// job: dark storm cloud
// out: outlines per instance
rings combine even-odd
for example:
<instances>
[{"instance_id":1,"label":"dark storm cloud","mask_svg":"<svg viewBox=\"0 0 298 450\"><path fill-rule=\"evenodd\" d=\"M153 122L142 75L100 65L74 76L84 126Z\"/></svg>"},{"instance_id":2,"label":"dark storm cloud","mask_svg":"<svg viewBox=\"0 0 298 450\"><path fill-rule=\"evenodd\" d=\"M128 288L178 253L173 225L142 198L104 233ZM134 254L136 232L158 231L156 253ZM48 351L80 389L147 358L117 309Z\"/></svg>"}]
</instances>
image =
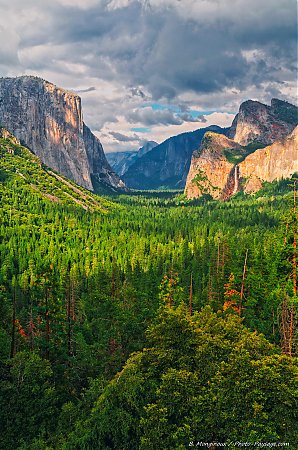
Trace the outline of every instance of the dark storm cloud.
<instances>
[{"instance_id":1,"label":"dark storm cloud","mask_svg":"<svg viewBox=\"0 0 298 450\"><path fill-rule=\"evenodd\" d=\"M90 88L82 89L74 90L74 92L79 93L85 93L94 91L97 89L94 87L88 87Z\"/></svg>"},{"instance_id":2,"label":"dark storm cloud","mask_svg":"<svg viewBox=\"0 0 298 450\"><path fill-rule=\"evenodd\" d=\"M216 17L209 17L204 12L207 2L195 2L199 9L201 3L202 20L199 15L194 18L186 16L177 8L169 6L165 8L164 2L151 2L151 8L144 9L142 2L134 1L128 2L128 6L112 9L107 6L118 2L101 2L101 6L83 10L73 7L60 7L55 21L50 22L48 36L52 36L53 43L57 45L73 46L76 60L87 65L94 76L120 80L127 84L144 85L156 100L163 98L173 98L187 89L198 93L220 91L225 88L236 87L242 90L252 84L257 85L265 81L280 81L277 68L291 67L295 56L294 46L296 34L295 1L289 0L281 2L273 0L266 2L267 6L258 1L253 0L249 2L237 1L239 12L244 11L238 18L226 12L231 8L231 1L221 1L221 8L212 10ZM243 52L258 48L263 53L254 60L247 60ZM24 42L30 45L30 36ZM31 44L36 42L35 35ZM74 58L70 51L69 57Z\"/></svg>"},{"instance_id":3,"label":"dark storm cloud","mask_svg":"<svg viewBox=\"0 0 298 450\"><path fill-rule=\"evenodd\" d=\"M100 126L105 122L105 111L108 116L119 114L130 122L140 119L144 125L165 124L175 125L198 120L187 112L187 100L182 100L184 95L196 97L201 104L212 109L234 105L249 97L257 97L261 101L268 101L272 91L277 97L291 84L295 83L296 40L297 36L296 0L233 0L182 0L72 0L54 0L50 2L38 2L31 0L0 0L0 5L5 13L0 20L2 27L9 23L9 39L13 42L11 59L6 51L0 52L2 73L6 75L14 64L16 72L29 71L53 74L55 80L69 80L69 85L83 93L88 92L80 87L94 82L99 99L101 81L112 83L116 86L122 86L126 93L121 100L117 93L112 100L104 99L99 114ZM148 112L135 109L146 99L151 99L157 102L186 103L185 115L178 115L170 111ZM284 93L281 97L293 100L290 93Z\"/></svg>"},{"instance_id":4,"label":"dark storm cloud","mask_svg":"<svg viewBox=\"0 0 298 450\"><path fill-rule=\"evenodd\" d=\"M121 133L115 132L110 132L109 134L116 140L120 142L139 142L140 140L139 136L135 134L132 136L125 135Z\"/></svg>"},{"instance_id":5,"label":"dark storm cloud","mask_svg":"<svg viewBox=\"0 0 298 450\"><path fill-rule=\"evenodd\" d=\"M132 96L141 97L144 101L147 98L144 92L139 88L134 87L130 89L130 91Z\"/></svg>"},{"instance_id":6,"label":"dark storm cloud","mask_svg":"<svg viewBox=\"0 0 298 450\"><path fill-rule=\"evenodd\" d=\"M199 122L206 123L207 121L204 115L192 116L191 114L187 113L184 113L179 115L179 117L183 120L181 121L188 122Z\"/></svg>"},{"instance_id":7,"label":"dark storm cloud","mask_svg":"<svg viewBox=\"0 0 298 450\"><path fill-rule=\"evenodd\" d=\"M176 113L168 109L160 110L155 110L150 107L146 107L133 110L127 113L126 117L129 123L141 123L146 126L163 125L180 125L184 122L205 122L206 120L204 116L200 116L194 117L190 114L186 112L181 113L183 114Z\"/></svg>"}]
</instances>

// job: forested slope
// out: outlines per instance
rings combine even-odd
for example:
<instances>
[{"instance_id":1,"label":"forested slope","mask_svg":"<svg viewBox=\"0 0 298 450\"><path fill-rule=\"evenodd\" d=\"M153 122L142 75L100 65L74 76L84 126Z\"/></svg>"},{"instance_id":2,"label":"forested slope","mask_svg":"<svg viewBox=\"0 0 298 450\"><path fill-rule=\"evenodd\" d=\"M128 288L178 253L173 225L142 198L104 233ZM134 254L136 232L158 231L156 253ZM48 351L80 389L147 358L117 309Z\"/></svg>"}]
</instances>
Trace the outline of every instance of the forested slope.
<instances>
[{"instance_id":1,"label":"forested slope","mask_svg":"<svg viewBox=\"0 0 298 450\"><path fill-rule=\"evenodd\" d=\"M8 137L1 140L0 289L0 320L1 388L0 419L5 432L0 435L0 449L76 448L80 449L153 448L164 439L164 449L183 448L193 439L228 439L228 410L240 402L246 413L238 406L231 424L230 439L291 440L296 432L294 371L294 335L291 343L283 338L283 315L290 313L295 298L293 281L294 247L293 181L285 180L265 187L255 197L238 194L233 201L222 203L205 198L192 202L180 195L151 193L102 199L48 171L35 156ZM248 399L252 384L251 373L256 377L256 389ZM218 432L202 434L200 430L214 428L216 423ZM171 397L175 404L172 412L166 399ZM226 409L221 409L228 394ZM218 421L214 416L215 409L220 415ZM286 355L280 356L281 344ZM139 352L129 360L131 352ZM199 404L204 412L201 420ZM281 373L285 374L280 388Z\"/></svg>"}]
</instances>

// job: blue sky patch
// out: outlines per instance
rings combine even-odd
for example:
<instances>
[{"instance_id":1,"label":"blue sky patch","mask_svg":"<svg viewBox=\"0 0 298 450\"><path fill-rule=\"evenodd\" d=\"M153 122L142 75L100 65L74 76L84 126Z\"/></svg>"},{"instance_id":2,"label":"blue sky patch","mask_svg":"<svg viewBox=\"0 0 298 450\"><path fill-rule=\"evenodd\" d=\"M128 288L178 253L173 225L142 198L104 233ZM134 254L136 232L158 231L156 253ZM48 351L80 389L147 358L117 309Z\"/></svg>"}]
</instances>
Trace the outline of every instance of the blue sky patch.
<instances>
[{"instance_id":1,"label":"blue sky patch","mask_svg":"<svg viewBox=\"0 0 298 450\"><path fill-rule=\"evenodd\" d=\"M129 129L134 132L145 133L150 132L151 130L150 128L146 127L137 127Z\"/></svg>"}]
</instances>

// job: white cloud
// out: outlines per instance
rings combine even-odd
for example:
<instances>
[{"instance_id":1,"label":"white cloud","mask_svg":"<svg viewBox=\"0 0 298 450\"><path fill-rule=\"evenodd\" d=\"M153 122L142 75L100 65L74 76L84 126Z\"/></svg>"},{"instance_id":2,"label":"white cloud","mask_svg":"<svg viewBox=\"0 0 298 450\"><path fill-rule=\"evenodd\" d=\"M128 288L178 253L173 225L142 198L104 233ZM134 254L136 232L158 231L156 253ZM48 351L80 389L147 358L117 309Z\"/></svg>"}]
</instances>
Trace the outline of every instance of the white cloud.
<instances>
[{"instance_id":1,"label":"white cloud","mask_svg":"<svg viewBox=\"0 0 298 450\"><path fill-rule=\"evenodd\" d=\"M123 116L118 117L118 123L106 123L102 130L96 133L102 142L106 152L118 151L135 150L139 148L145 140L154 140L159 143L167 139L172 136L180 134L185 132L192 131L212 125L217 125L223 127L227 127L231 125L234 115L226 113L216 112L206 116L206 123L190 123L185 122L179 125L169 125L165 127L164 125L156 125L151 128L150 132L137 133L130 131L131 125ZM131 140L115 142L115 132L132 138ZM139 141L135 138L139 136ZM136 125L142 125L140 123Z\"/></svg>"},{"instance_id":2,"label":"white cloud","mask_svg":"<svg viewBox=\"0 0 298 450\"><path fill-rule=\"evenodd\" d=\"M10 75L33 74L49 80L62 87L81 91L85 121L94 130L99 132L108 149L122 148L129 143L115 141L109 133L114 132L129 136L133 127L150 127L150 133L139 133L140 140L145 138L160 141L170 135L192 130L213 123L226 126L231 117L228 113L237 112L240 102L253 97L268 103L273 95L293 102L296 98L296 0L249 0L177 0L51 0L0 0L1 13L0 20L0 71L2 76ZM150 109L151 102L180 106L186 111L184 116L178 115L172 110L155 112ZM216 115L206 115L207 123L193 122L192 116L187 115L190 110L201 111L217 111ZM138 145L133 139L131 145Z\"/></svg>"}]
</instances>

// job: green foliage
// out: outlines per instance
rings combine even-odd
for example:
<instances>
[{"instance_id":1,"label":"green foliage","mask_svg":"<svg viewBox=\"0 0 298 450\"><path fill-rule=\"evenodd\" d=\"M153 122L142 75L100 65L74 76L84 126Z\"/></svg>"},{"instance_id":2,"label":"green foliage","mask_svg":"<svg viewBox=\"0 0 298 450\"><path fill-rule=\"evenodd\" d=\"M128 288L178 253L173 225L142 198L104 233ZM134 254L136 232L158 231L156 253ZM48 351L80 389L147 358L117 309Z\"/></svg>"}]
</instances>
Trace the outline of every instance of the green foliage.
<instances>
[{"instance_id":1,"label":"green foliage","mask_svg":"<svg viewBox=\"0 0 298 450\"><path fill-rule=\"evenodd\" d=\"M266 146L265 145L259 142L255 141L245 146L243 146L236 148L225 149L224 154L229 163L236 164L238 164L244 160L249 154L254 152L258 149L264 148Z\"/></svg>"},{"instance_id":2,"label":"green foliage","mask_svg":"<svg viewBox=\"0 0 298 450\"><path fill-rule=\"evenodd\" d=\"M45 199L54 204L74 205L87 210L104 212L109 208L115 207L111 202L90 194L90 192L78 186L73 182L49 169L41 163L41 161L26 148L14 143L9 139L0 138L0 160L1 164L0 175L0 181L4 183L0 187L0 192L3 202L3 206L10 203L11 199L11 190L16 191L13 205L16 206L16 199L18 195L25 195L29 196L27 204Z\"/></svg>"},{"instance_id":3,"label":"green foliage","mask_svg":"<svg viewBox=\"0 0 298 450\"><path fill-rule=\"evenodd\" d=\"M214 410L225 434L225 421L239 392L244 409L242 426L253 436L285 435L276 425L278 414L285 417L287 426L292 426L283 406L278 411L279 396L272 397L273 422L265 423L268 402L262 403L258 393L248 399L248 390L228 381L228 372L241 374L243 384L253 393L253 386L246 379L248 372L261 393L263 381L277 391L276 367L281 367L280 356L266 361L264 372L272 373L272 383L260 375L260 387L254 377L261 369L257 364L261 356L270 357L272 348L264 339L244 328L236 317L236 311L229 307L224 314L225 286L233 272L233 289L239 294L243 283L242 318L246 327L263 333L272 343L279 344L280 307L286 294L290 305L293 300L293 238L292 188L286 180L266 186L258 197L241 196L225 203L214 201L207 197L196 201L188 201L177 191L124 194L105 198L96 196L49 170L25 148L2 138L0 153L0 187L1 203L0 226L0 326L1 418L4 428L0 442L0 448L97 448L98 442L105 448L155 448L159 439L163 439L167 448L179 448L204 427L215 423ZM191 277L193 318L188 317L184 307L172 309L188 299ZM288 388L293 365L286 357L284 369ZM232 348L237 348L244 360L232 359ZM167 312L159 309L171 297L173 301ZM247 270L243 282L243 264L248 250ZM214 312L221 311L219 316L205 310L198 314L207 304ZM250 419L254 403L259 419ZM188 385L191 395L182 402ZM233 421L234 436L238 434L237 424ZM175 409L168 404L172 395ZM102 426L98 426L96 417L101 417ZM191 415L187 416L186 407L190 407ZM68 439L75 427L75 435ZM241 419L238 407L236 417Z\"/></svg>"},{"instance_id":4,"label":"green foliage","mask_svg":"<svg viewBox=\"0 0 298 450\"><path fill-rule=\"evenodd\" d=\"M297 107L287 102L283 101L276 101L273 105L274 109L274 113L278 116L279 119L284 121L288 123L293 123L291 124L297 125L298 123L298 116Z\"/></svg>"},{"instance_id":5,"label":"green foliage","mask_svg":"<svg viewBox=\"0 0 298 450\"><path fill-rule=\"evenodd\" d=\"M149 347L131 357L121 372L111 381L95 403L91 416L85 424L79 426L64 449L94 448L101 449L127 448L134 449L184 449L191 441L218 442L236 442L277 441L290 442L293 450L298 434L296 405L298 393L295 377L298 373L296 361L286 356L281 356L265 338L247 330L235 315L215 315L209 307L191 317L182 305L176 309L162 309L156 323L148 333Z\"/></svg>"},{"instance_id":6,"label":"green foliage","mask_svg":"<svg viewBox=\"0 0 298 450\"><path fill-rule=\"evenodd\" d=\"M4 376L0 384L0 422L5 433L2 432L0 438L0 448L15 450L19 445L28 444L35 438L37 431L40 437L48 437L49 433L53 433L55 421L57 398L54 384L52 378L53 373L49 362L41 359L37 354L26 352L19 352L3 369Z\"/></svg>"}]
</instances>

